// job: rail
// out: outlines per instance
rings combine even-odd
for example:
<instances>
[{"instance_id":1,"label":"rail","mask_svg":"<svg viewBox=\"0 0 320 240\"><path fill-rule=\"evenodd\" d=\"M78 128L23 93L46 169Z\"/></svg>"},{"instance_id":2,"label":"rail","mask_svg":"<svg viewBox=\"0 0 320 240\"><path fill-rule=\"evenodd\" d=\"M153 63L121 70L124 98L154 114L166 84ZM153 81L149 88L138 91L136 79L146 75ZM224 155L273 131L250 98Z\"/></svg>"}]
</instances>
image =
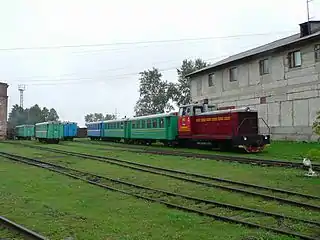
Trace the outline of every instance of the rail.
<instances>
[{"instance_id":1,"label":"rail","mask_svg":"<svg viewBox=\"0 0 320 240\"><path fill-rule=\"evenodd\" d=\"M8 228L12 229L30 239L41 240L48 240L45 237L37 233L22 226L2 216L0 216L0 219L1 225L5 225Z\"/></svg>"},{"instance_id":2,"label":"rail","mask_svg":"<svg viewBox=\"0 0 320 240\"><path fill-rule=\"evenodd\" d=\"M0 155L8 159L35 166L68 176L72 178L81 180L93 185L101 187L110 190L133 196L137 198L159 203L169 207L210 217L215 219L244 225L250 227L263 229L290 236L298 237L302 239L314 240L318 238L314 232L320 224L315 221L297 218L275 213L267 212L219 202L180 194L135 184L104 176L82 171L64 166L42 161L35 159L17 155L1 152ZM297 223L297 228L300 231L304 231L299 229L299 224L304 223L308 226L308 236L304 233L294 231L286 229L286 224L281 224L277 227L259 223L255 223L251 217L250 221L242 220L226 215L221 214L221 212L215 213L214 210L203 210L198 204L200 203L205 204L209 207L211 205L229 209L236 211L240 211L239 214L243 211L273 217L275 222L278 222L280 217L283 221L293 221ZM177 198L184 198L185 200L192 201L189 203L183 200L183 205L176 203ZM131 187L124 190L123 185ZM152 193L157 193L155 198ZM164 201L163 196L167 196Z\"/></svg>"}]
</instances>

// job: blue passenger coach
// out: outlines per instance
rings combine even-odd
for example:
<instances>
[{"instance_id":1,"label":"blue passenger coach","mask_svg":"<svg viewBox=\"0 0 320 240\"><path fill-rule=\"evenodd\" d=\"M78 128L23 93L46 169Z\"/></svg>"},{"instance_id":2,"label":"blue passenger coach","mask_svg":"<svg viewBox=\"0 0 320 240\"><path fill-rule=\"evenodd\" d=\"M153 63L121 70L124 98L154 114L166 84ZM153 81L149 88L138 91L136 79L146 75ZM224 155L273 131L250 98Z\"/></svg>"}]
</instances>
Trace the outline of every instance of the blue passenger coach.
<instances>
[{"instance_id":1,"label":"blue passenger coach","mask_svg":"<svg viewBox=\"0 0 320 240\"><path fill-rule=\"evenodd\" d=\"M72 141L77 135L77 130L78 128L77 123L73 122L63 122L63 140L70 140Z\"/></svg>"},{"instance_id":2,"label":"blue passenger coach","mask_svg":"<svg viewBox=\"0 0 320 240\"><path fill-rule=\"evenodd\" d=\"M102 135L103 123L102 121L98 121L100 122L96 122L86 123L87 129L87 136L92 140L100 140Z\"/></svg>"}]
</instances>

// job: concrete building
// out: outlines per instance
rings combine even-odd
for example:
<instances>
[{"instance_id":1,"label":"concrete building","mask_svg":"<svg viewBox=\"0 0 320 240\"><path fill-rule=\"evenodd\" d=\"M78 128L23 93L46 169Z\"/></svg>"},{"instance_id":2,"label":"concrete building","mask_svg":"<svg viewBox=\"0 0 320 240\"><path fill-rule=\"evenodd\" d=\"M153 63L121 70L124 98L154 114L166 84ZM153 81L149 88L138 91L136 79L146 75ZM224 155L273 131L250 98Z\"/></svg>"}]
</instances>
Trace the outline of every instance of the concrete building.
<instances>
[{"instance_id":1,"label":"concrete building","mask_svg":"<svg viewBox=\"0 0 320 240\"><path fill-rule=\"evenodd\" d=\"M318 138L312 131L312 124L315 118L317 111L320 111L320 21L311 21L306 23L300 24L300 33L264 45L229 57L207 67L192 73L187 76L190 80L192 100L194 102L201 102L205 99L208 99L210 104L215 104L219 107L232 106L250 106L258 109L259 117L263 118L269 127L273 139L302 140L317 140ZM269 128L264 128L266 125L260 120L260 129L264 131Z\"/></svg>"},{"instance_id":2,"label":"concrete building","mask_svg":"<svg viewBox=\"0 0 320 240\"><path fill-rule=\"evenodd\" d=\"M7 91L8 85L5 83L1 83L0 81L0 140L2 140L6 138L7 130L7 110L8 104L7 99L8 101Z\"/></svg>"}]
</instances>

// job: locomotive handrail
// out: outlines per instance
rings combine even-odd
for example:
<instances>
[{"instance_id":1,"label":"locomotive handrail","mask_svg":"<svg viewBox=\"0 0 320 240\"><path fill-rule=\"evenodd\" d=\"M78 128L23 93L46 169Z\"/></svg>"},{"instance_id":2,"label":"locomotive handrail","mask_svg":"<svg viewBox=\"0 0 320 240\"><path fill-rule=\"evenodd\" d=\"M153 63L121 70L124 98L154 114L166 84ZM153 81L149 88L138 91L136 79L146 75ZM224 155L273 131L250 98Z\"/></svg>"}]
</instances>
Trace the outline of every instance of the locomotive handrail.
<instances>
[{"instance_id":1,"label":"locomotive handrail","mask_svg":"<svg viewBox=\"0 0 320 240\"><path fill-rule=\"evenodd\" d=\"M270 132L270 128L266 122L262 117L257 118L260 119L261 119L267 127L268 129L268 135L270 135L271 131ZM258 121L258 125L259 127L259 123Z\"/></svg>"}]
</instances>

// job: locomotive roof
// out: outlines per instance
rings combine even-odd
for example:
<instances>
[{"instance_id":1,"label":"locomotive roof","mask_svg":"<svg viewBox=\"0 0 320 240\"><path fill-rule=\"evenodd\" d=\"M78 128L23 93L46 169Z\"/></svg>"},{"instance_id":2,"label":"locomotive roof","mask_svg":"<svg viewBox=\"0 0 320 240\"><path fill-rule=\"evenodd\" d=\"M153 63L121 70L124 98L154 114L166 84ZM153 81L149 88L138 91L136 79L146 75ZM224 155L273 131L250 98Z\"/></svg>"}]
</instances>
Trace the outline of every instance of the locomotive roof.
<instances>
[{"instance_id":1,"label":"locomotive roof","mask_svg":"<svg viewBox=\"0 0 320 240\"><path fill-rule=\"evenodd\" d=\"M129 122L131 120L138 120L152 118L166 117L170 116L174 116L178 113L176 112L172 112L168 113L164 113L149 115L136 117L128 118Z\"/></svg>"},{"instance_id":2,"label":"locomotive roof","mask_svg":"<svg viewBox=\"0 0 320 240\"><path fill-rule=\"evenodd\" d=\"M232 109L218 110L210 111L198 114L196 115L201 116L203 116L217 114L227 113L238 112L257 112L257 110L253 108L247 107L243 107L241 108Z\"/></svg>"}]
</instances>

